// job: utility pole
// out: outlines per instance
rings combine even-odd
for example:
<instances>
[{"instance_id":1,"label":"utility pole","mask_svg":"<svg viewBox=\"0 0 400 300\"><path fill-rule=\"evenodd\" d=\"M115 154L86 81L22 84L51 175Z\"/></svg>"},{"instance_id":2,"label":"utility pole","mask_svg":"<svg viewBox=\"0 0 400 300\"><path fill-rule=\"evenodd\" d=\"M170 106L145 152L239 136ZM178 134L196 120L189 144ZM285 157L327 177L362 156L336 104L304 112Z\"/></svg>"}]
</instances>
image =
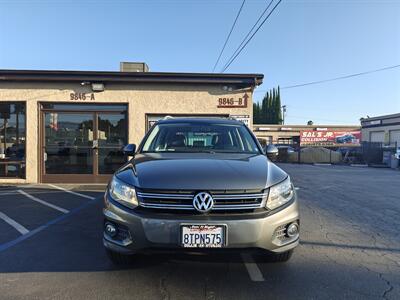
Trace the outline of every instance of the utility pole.
<instances>
[{"instance_id":1,"label":"utility pole","mask_svg":"<svg viewBox=\"0 0 400 300\"><path fill-rule=\"evenodd\" d=\"M285 123L285 117L286 109L286 105L282 105L284 106L281 106L282 112L282 122L284 126Z\"/></svg>"}]
</instances>

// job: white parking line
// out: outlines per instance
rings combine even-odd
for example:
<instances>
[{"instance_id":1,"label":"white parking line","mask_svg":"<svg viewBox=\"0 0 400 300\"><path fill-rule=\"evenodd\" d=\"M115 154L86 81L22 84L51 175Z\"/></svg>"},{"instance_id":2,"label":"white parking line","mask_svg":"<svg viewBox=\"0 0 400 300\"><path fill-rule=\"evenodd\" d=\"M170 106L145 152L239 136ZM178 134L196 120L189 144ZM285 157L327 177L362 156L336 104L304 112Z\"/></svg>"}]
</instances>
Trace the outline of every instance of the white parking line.
<instances>
[{"instance_id":1,"label":"white parking line","mask_svg":"<svg viewBox=\"0 0 400 300\"><path fill-rule=\"evenodd\" d=\"M27 229L22 225L18 223L12 219L8 217L8 216L1 212L0 213L0 219L4 220L7 223L13 227L23 235L29 233L29 230Z\"/></svg>"},{"instance_id":2,"label":"white parking line","mask_svg":"<svg viewBox=\"0 0 400 300\"><path fill-rule=\"evenodd\" d=\"M37 190L33 192L34 191L29 192L32 194L44 194L48 195L49 194L49 190L48 189L44 189L40 191ZM0 192L0 197L3 196L16 195L17 191L15 190L11 192ZM53 192L54 193L57 191Z\"/></svg>"},{"instance_id":3,"label":"white parking line","mask_svg":"<svg viewBox=\"0 0 400 300\"><path fill-rule=\"evenodd\" d=\"M96 199L94 198L96 197L94 197L87 195L75 192L58 186L50 184L48 184L48 186L58 189L71 194L85 198L92 200Z\"/></svg>"},{"instance_id":4,"label":"white parking line","mask_svg":"<svg viewBox=\"0 0 400 300\"><path fill-rule=\"evenodd\" d=\"M15 192L0 192L0 196L13 195L15 195Z\"/></svg>"},{"instance_id":5,"label":"white parking line","mask_svg":"<svg viewBox=\"0 0 400 300\"><path fill-rule=\"evenodd\" d=\"M246 265L247 270L252 281L259 282L265 281L265 280L260 270L255 262L253 258L250 254L246 253L242 253L242 256L241 254L245 267Z\"/></svg>"},{"instance_id":6,"label":"white parking line","mask_svg":"<svg viewBox=\"0 0 400 300\"><path fill-rule=\"evenodd\" d=\"M29 194L22 190L18 190L16 191L23 195L31 199L32 200L59 211L65 213L65 214L69 212L69 211L65 209L47 202L38 198L35 197Z\"/></svg>"}]
</instances>

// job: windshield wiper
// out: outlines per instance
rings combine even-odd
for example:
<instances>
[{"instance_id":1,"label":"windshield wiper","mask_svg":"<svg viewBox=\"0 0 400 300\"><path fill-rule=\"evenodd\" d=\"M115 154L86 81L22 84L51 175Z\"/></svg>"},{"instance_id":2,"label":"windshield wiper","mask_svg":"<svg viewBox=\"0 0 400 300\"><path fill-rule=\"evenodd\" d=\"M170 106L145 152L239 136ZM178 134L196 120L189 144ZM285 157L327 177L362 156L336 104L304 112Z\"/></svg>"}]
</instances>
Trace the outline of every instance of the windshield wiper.
<instances>
[{"instance_id":1,"label":"windshield wiper","mask_svg":"<svg viewBox=\"0 0 400 300\"><path fill-rule=\"evenodd\" d=\"M202 153L206 153L215 154L216 152L212 150L201 150L197 151L194 152L197 152Z\"/></svg>"}]
</instances>

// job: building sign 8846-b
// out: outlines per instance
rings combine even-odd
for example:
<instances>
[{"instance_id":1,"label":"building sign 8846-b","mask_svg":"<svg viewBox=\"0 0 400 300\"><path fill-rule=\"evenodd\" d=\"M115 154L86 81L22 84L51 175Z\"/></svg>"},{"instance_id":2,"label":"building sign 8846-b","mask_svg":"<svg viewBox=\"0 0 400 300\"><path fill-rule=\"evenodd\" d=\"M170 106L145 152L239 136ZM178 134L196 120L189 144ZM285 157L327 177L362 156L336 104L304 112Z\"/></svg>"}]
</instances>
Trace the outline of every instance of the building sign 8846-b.
<instances>
[{"instance_id":1,"label":"building sign 8846-b","mask_svg":"<svg viewBox=\"0 0 400 300\"><path fill-rule=\"evenodd\" d=\"M248 96L246 92L243 96L235 97L222 97L218 98L218 103L217 107L220 108L246 108L249 96Z\"/></svg>"}]
</instances>

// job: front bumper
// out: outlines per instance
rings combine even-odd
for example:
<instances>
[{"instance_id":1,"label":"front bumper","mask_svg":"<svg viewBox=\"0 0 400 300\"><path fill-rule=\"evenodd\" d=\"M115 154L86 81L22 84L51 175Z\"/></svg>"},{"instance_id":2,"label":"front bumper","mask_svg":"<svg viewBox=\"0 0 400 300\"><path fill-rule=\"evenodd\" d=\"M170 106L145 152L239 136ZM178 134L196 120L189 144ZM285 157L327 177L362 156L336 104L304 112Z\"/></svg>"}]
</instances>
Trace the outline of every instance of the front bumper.
<instances>
[{"instance_id":1,"label":"front bumper","mask_svg":"<svg viewBox=\"0 0 400 300\"><path fill-rule=\"evenodd\" d=\"M143 215L120 205L109 199L107 193L105 196L105 207L103 210L105 220L116 224L126 229L128 233L124 239L112 238L104 232L103 239L104 246L110 250L126 254L131 254L139 252L145 252L151 249L182 249L180 244L181 224L205 224L212 225L223 224L227 226L227 244L225 248L232 249L260 249L278 253L287 251L297 246L299 242L299 237L287 238L277 237L277 232L284 226L293 222L299 222L299 214L296 196L293 202L284 208L272 214L265 214L255 217L232 217L228 215L223 217L203 216L187 216L170 215L167 217L156 213Z\"/></svg>"}]
</instances>

